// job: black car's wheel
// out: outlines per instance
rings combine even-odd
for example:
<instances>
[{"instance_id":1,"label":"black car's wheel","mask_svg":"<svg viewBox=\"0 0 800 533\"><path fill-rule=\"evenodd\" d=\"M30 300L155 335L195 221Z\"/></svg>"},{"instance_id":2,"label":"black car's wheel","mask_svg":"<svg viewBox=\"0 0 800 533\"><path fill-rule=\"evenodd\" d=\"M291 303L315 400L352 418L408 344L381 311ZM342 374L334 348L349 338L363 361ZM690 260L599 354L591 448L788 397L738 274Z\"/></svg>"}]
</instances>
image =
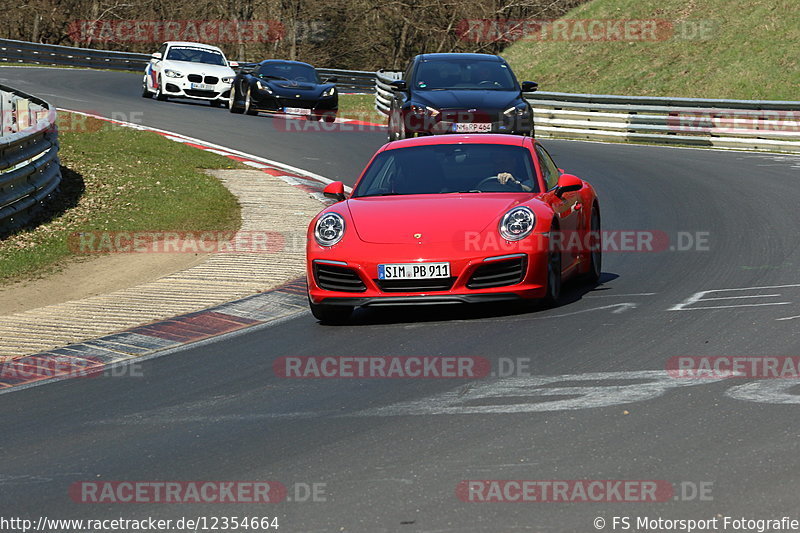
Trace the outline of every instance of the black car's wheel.
<instances>
[{"instance_id":1,"label":"black car's wheel","mask_svg":"<svg viewBox=\"0 0 800 533\"><path fill-rule=\"evenodd\" d=\"M390 142L398 140L395 123L396 121L396 113L390 110L387 127L388 133L388 141Z\"/></svg>"},{"instance_id":2,"label":"black car's wheel","mask_svg":"<svg viewBox=\"0 0 800 533\"><path fill-rule=\"evenodd\" d=\"M167 101L168 98L166 94L164 94L163 90L163 86L161 77L159 74L158 79L158 85L156 93L156 99L159 101Z\"/></svg>"},{"instance_id":3,"label":"black car's wheel","mask_svg":"<svg viewBox=\"0 0 800 533\"><path fill-rule=\"evenodd\" d=\"M239 114L243 113L244 109L242 106L237 105L236 99L235 88L235 84L231 89L229 99L228 108L231 113Z\"/></svg>"},{"instance_id":4,"label":"black car's wheel","mask_svg":"<svg viewBox=\"0 0 800 533\"><path fill-rule=\"evenodd\" d=\"M144 98L151 98L152 94L150 92L147 87L147 83L146 79L143 79L141 96Z\"/></svg>"},{"instance_id":5,"label":"black car's wheel","mask_svg":"<svg viewBox=\"0 0 800 533\"><path fill-rule=\"evenodd\" d=\"M602 249L601 222L599 208L595 204L592 208L590 222L590 238L588 239L591 245L589 270L585 275L585 281L591 284L595 284L600 280L602 265Z\"/></svg>"},{"instance_id":6,"label":"black car's wheel","mask_svg":"<svg viewBox=\"0 0 800 533\"><path fill-rule=\"evenodd\" d=\"M248 86L245 96L245 100L244 111L247 115L257 115L258 111L254 107L252 101L251 94L251 90Z\"/></svg>"},{"instance_id":7,"label":"black car's wheel","mask_svg":"<svg viewBox=\"0 0 800 533\"><path fill-rule=\"evenodd\" d=\"M313 316L323 324L344 324L351 316L355 307L349 306L315 304L309 299L309 306Z\"/></svg>"},{"instance_id":8,"label":"black car's wheel","mask_svg":"<svg viewBox=\"0 0 800 533\"><path fill-rule=\"evenodd\" d=\"M398 111L398 116L397 135L395 139L400 140L408 138L408 134L405 127L405 124L402 113Z\"/></svg>"},{"instance_id":9,"label":"black car's wheel","mask_svg":"<svg viewBox=\"0 0 800 533\"><path fill-rule=\"evenodd\" d=\"M551 240L550 249L548 252L547 267L546 293L543 299L544 305L548 307L554 307L558 305L558 300L560 296L562 280L561 276L562 260L560 247L553 244L553 240ZM551 232L558 232L558 226L554 225L551 229Z\"/></svg>"}]
</instances>

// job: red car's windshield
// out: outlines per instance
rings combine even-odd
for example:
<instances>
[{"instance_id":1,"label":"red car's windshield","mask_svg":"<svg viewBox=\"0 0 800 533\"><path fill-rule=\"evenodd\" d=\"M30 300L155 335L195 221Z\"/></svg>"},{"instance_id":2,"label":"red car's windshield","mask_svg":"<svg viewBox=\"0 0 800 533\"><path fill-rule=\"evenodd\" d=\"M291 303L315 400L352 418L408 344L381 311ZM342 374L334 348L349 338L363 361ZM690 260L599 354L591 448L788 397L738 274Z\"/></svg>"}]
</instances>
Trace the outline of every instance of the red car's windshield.
<instances>
[{"instance_id":1,"label":"red car's windshield","mask_svg":"<svg viewBox=\"0 0 800 533\"><path fill-rule=\"evenodd\" d=\"M479 192L538 192L538 184L529 151L524 148L516 146L489 144L448 144L443 145L418 146L384 151L375 158L354 191L352 197L422 194L437 194Z\"/></svg>"}]
</instances>

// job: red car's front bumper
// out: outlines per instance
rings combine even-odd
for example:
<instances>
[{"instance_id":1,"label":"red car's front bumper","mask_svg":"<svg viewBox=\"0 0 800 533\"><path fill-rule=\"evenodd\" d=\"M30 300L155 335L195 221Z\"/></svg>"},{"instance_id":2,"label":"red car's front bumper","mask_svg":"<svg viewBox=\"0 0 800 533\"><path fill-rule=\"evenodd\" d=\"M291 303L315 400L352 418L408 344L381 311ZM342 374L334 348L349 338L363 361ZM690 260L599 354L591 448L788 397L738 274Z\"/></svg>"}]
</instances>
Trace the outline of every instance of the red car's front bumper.
<instances>
[{"instance_id":1,"label":"red car's front bumper","mask_svg":"<svg viewBox=\"0 0 800 533\"><path fill-rule=\"evenodd\" d=\"M324 248L312 242L308 246L307 266L309 298L316 304L359 306L458 303L539 298L545 297L547 272L547 252L547 235L536 234L528 238L537 242L534 247L529 243L506 243L503 249L460 251L448 247L411 244L372 244L360 242L356 250L351 246ZM451 277L446 279L424 280L378 280L378 265L384 263L449 262ZM436 248L438 253L434 254L430 248Z\"/></svg>"}]
</instances>

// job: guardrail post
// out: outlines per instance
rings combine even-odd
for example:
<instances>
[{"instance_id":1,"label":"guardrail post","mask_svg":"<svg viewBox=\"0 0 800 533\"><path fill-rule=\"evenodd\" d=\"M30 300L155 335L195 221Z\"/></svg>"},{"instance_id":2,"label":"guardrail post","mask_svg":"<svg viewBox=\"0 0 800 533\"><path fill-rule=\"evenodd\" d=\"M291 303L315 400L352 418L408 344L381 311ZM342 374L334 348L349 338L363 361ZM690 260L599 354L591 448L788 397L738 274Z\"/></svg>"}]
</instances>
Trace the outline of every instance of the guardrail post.
<instances>
[{"instance_id":1,"label":"guardrail post","mask_svg":"<svg viewBox=\"0 0 800 533\"><path fill-rule=\"evenodd\" d=\"M13 114L14 110L14 107L12 99L12 93L4 91L0 91L0 136L12 133L13 132L14 118Z\"/></svg>"}]
</instances>

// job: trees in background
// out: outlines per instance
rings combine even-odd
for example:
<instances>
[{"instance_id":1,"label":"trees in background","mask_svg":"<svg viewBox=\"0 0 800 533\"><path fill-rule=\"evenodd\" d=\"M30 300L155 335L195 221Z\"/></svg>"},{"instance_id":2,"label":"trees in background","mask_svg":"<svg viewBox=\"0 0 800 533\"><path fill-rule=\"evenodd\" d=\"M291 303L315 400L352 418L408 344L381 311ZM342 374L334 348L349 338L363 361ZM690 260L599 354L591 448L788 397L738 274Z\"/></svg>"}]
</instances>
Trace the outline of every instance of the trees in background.
<instances>
[{"instance_id":1,"label":"trees in background","mask_svg":"<svg viewBox=\"0 0 800 533\"><path fill-rule=\"evenodd\" d=\"M0 32L1 37L45 43L139 52L152 52L160 42L158 31L143 31L140 27L167 21L182 21L183 27L199 29L198 40L218 45L232 58L251 61L274 57L296 59L327 67L368 70L402 68L411 56L426 52L459 52L472 51L498 53L510 42L507 30L532 19L554 19L587 0L340 0L334 3L305 0L193 0L189 2L172 2L160 0L27 0L20 4L3 9L5 22ZM237 22L249 30L215 39L215 26ZM139 21L139 35L135 35L127 21ZM211 25L198 28L205 21Z\"/></svg>"}]
</instances>

